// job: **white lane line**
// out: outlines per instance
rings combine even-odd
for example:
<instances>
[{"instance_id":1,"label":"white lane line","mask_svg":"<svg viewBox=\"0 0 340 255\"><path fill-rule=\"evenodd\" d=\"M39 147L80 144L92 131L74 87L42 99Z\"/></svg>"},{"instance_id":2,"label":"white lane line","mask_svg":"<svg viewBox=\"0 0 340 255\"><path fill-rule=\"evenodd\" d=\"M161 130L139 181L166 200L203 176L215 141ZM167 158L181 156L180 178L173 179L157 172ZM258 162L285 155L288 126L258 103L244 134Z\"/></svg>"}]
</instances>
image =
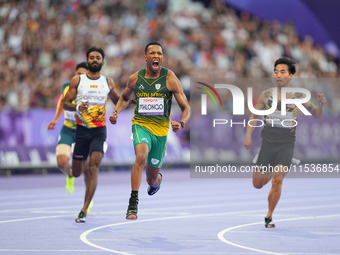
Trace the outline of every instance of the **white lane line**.
<instances>
[{"instance_id":1,"label":"white lane line","mask_svg":"<svg viewBox=\"0 0 340 255\"><path fill-rule=\"evenodd\" d=\"M80 235L80 240L84 242L86 244L95 248L109 252L122 255L132 255L131 253L123 252L124 251L119 251L107 248L97 245L91 242L87 239L87 235L92 232L101 229L110 227L114 227L123 225L140 223L156 221L168 220L185 218L192 217L199 217L215 215L223 215L223 213L219 213L215 214L210 214L192 215L180 216L166 217L149 219L134 221L127 221L106 225L95 228L90 229L84 232Z\"/></svg>"},{"instance_id":2,"label":"white lane line","mask_svg":"<svg viewBox=\"0 0 340 255\"><path fill-rule=\"evenodd\" d=\"M44 207L26 208L14 209L0 210L0 213L9 213L18 212L35 211L48 210L52 210L60 208L74 208L74 205L70 206L65 206L59 205L61 206L48 206ZM158 211L174 209L176 210L179 209L183 210L185 209L189 209L206 208L206 205L204 200L200 205L187 205L172 207L171 206L165 207L153 208L152 211ZM224 206L226 207L235 206L241 203L238 202L236 203L226 203L223 205L220 203L209 204L209 208L216 207L220 208ZM115 206L115 207L126 206L126 201L122 202L113 202ZM94 202L96 203L96 207L107 207L107 204L98 204L95 199ZM259 203L262 200L260 200L252 202L255 204ZM152 204L150 203L145 203L145 205ZM170 203L168 200L166 204Z\"/></svg>"},{"instance_id":3,"label":"white lane line","mask_svg":"<svg viewBox=\"0 0 340 255\"><path fill-rule=\"evenodd\" d=\"M253 223L239 225L223 230L219 232L217 236L219 240L227 244L240 248L253 251L267 254L282 255L282 253L279 253L262 250L249 247L237 244L227 240L224 237L225 233L226 233L234 229L250 226L254 225L263 224L262 220L261 222L257 222Z\"/></svg>"},{"instance_id":4,"label":"white lane line","mask_svg":"<svg viewBox=\"0 0 340 255\"><path fill-rule=\"evenodd\" d=\"M5 223L9 223L18 222L35 220L46 219L63 217L71 215L74 215L74 213L70 214L70 213L65 214L61 215L50 216L32 217L29 218L15 219L0 221L0 224ZM231 212L225 213L219 213L214 215L227 215L238 214L241 212ZM123 214L127 211L122 211L116 212L118 211L114 211L107 214L115 214L120 213L118 214ZM189 214L185 215L175 216L177 217L187 217L191 215ZM98 215L105 214L107 213L93 213L93 215ZM123 222L124 224L127 223L133 223L131 222ZM142 215L144 215L143 212ZM249 211L244 211L247 212ZM207 215L209 215L208 213ZM140 220L139 222L141 222Z\"/></svg>"},{"instance_id":5,"label":"white lane line","mask_svg":"<svg viewBox=\"0 0 340 255\"><path fill-rule=\"evenodd\" d=\"M94 252L99 252L96 250L83 250L77 249L71 250L59 249L61 250L55 249L48 249L50 250L44 249L11 249L0 249L0 252L89 252L93 253Z\"/></svg>"},{"instance_id":6,"label":"white lane line","mask_svg":"<svg viewBox=\"0 0 340 255\"><path fill-rule=\"evenodd\" d=\"M186 215L167 217L149 219L133 221L127 221L111 224L105 225L87 230L80 235L80 239L86 244L95 248L109 252L117 254L126 255L132 255L131 253L115 250L103 247L93 243L87 239L87 235L93 232L104 228L113 227L124 225L140 223L149 222L169 220L178 219L193 218L200 217L223 216L234 214L239 214L243 212L250 212L248 211L242 211L238 212L210 213L204 214L190 215ZM263 224L263 222L258 222L236 226L220 232L218 236L221 241L219 236L221 232L223 240L223 234L233 229L240 228L240 227L254 225L259 224ZM238 244L228 243L238 247L269 254L282 255L281 253L277 253L255 249L244 246L236 245ZM296 218L281 220L276 221L284 221L296 219L308 218L315 218L315 216L308 217ZM340 216L340 214L336 214L336 216ZM99 239L93 239L97 241ZM323 216L326 217L331 217L329 216ZM227 243L230 242L226 240Z\"/></svg>"},{"instance_id":7,"label":"white lane line","mask_svg":"<svg viewBox=\"0 0 340 255\"><path fill-rule=\"evenodd\" d=\"M60 208L66 209L70 208L71 210L75 206L69 206L59 205L61 206L44 207L28 208L18 209L0 210L0 213L28 212L42 212L46 211L57 210ZM340 207L340 204L327 204L315 206L316 205L310 206L307 205L303 206L290 207L287 203L287 208L280 208L281 213L282 212L294 210L305 210L316 209L323 208L321 209L331 208L335 208ZM187 210L203 208L207 207L205 203L200 204L202 205L187 206L183 205L184 206L167 207L163 207L148 209L143 209L144 212L152 211L177 210ZM226 204L216 203L209 204L209 208L219 207L217 208L236 206L241 203L230 203L226 202ZM259 212L263 212L263 210L258 209L256 210L246 210L243 212L250 212L248 213ZM115 203L115 207L118 207L122 205L126 206L126 202ZM107 205L100 204L96 203L96 208L100 208L107 207ZM99 212L96 214L112 214L112 210L107 212ZM255 202L258 203L257 199ZM249 204L246 205L249 207Z\"/></svg>"},{"instance_id":8,"label":"white lane line","mask_svg":"<svg viewBox=\"0 0 340 255\"><path fill-rule=\"evenodd\" d=\"M92 254L95 252L99 254L103 254L103 251L101 250L20 250L12 249L14 250L4 249L0 249L0 252L87 252ZM200 251L199 254L203 254L212 255L212 254L217 255L219 254L224 255L226 254L225 251L218 252L216 251L213 252L209 251L204 252ZM166 255L174 255L174 251L157 251L157 255L163 254ZM143 254L150 255L150 252L146 250L145 251L141 250L137 252L139 253L137 254ZM197 255L197 251L185 251L185 254L190 254ZM307 255L305 254L293 254L296 255ZM46 253L42 254L45 255L45 254ZM316 254L319 255L321 254Z\"/></svg>"},{"instance_id":9,"label":"white lane line","mask_svg":"<svg viewBox=\"0 0 340 255\"><path fill-rule=\"evenodd\" d=\"M261 222L257 222L253 223L239 225L225 229L219 232L217 236L219 240L227 244L240 248L253 251L262 253L267 254L281 255L285 253L280 253L262 250L261 249L257 249L242 245L234 243L226 239L224 236L226 233L232 231L232 230L241 228L254 225L263 224L262 220ZM332 215L310 216L302 217L298 217L285 219L279 220L275 220L276 222L293 221L302 220L306 220L320 218L329 218L340 217L340 214L334 214Z\"/></svg>"},{"instance_id":10,"label":"white lane line","mask_svg":"<svg viewBox=\"0 0 340 255\"><path fill-rule=\"evenodd\" d=\"M14 219L10 220L0 221L0 224L5 223L19 222L26 221L35 220L44 219L57 218L67 216L66 214L64 215L49 216L35 217L30 218Z\"/></svg>"},{"instance_id":11,"label":"white lane line","mask_svg":"<svg viewBox=\"0 0 340 255\"><path fill-rule=\"evenodd\" d=\"M16 209L0 210L0 213L28 212L39 212L48 211L53 210L51 211L57 210L60 208L67 209L71 209L75 206L67 206L61 205L59 206L50 206L42 207L24 208ZM173 207L170 206L166 207L153 208L152 211L175 210L188 210L193 209L206 208L206 204L200 200L200 205L184 205ZM312 205L298 206L294 207L295 210L305 210L323 208L329 208L340 207L340 204L320 204L319 202L319 206ZM220 203L209 204L209 208L218 207L218 208L234 206L236 207L245 203L241 202L230 202L226 201L225 205ZM248 207L253 204L257 204L264 200L253 200L247 204ZM100 203L96 203L96 208L100 208L107 207L107 204ZM122 202L116 202L115 207L126 205L126 201ZM291 211L292 207L287 208L281 208L280 211ZM111 212L103 212L100 214L111 214ZM146 209L143 211L147 211L150 209ZM145 202L149 205L148 201ZM281 206L284 204L282 201ZM261 210L255 210L258 212ZM286 204L291 204L287 202ZM248 211L251 212L253 211Z\"/></svg>"},{"instance_id":12,"label":"white lane line","mask_svg":"<svg viewBox=\"0 0 340 255\"><path fill-rule=\"evenodd\" d=\"M9 210L7 211L10 212L27 211L31 213L39 213L50 214L52 209L58 209L62 207L63 209L67 208L71 208L73 206L60 206L56 207L36 208L21 209ZM48 216L35 217L20 219L15 219L0 221L0 223L16 222L34 220L49 218L55 218L62 217L75 214L68 211L60 210L60 213L64 213L64 215ZM334 205L325 205L311 206L295 207L283 208L279 210L283 212L285 211L298 210L307 210L323 208L323 209L340 207L340 205ZM193 209L193 207L189 206L182 206L178 207L171 207L159 208L145 209L140 213L143 215L154 215L154 211L174 210ZM262 209L255 209L257 210L251 210L233 211L226 213L222 212L218 215L226 215L243 214L250 215L254 216L254 215L263 211ZM120 211L114 210L116 211L97 212L92 215L101 215L124 214L126 211L118 210ZM221 207L221 204L212 204L208 207ZM206 204L201 206L194 206L194 208L206 208ZM181 212L186 215L179 215L182 216L191 215L191 212Z\"/></svg>"},{"instance_id":13,"label":"white lane line","mask_svg":"<svg viewBox=\"0 0 340 255\"><path fill-rule=\"evenodd\" d=\"M29 218L15 219L0 221L0 225L2 223L9 223L25 221L36 220L54 218L63 217L71 215L74 215L74 213L66 213L62 215L49 216L33 217ZM123 214L127 211L110 211L112 212L94 213L92 214L94 215L102 215L119 214ZM238 214L242 212L244 211L237 211L239 212L229 212L227 213L223 212L215 215L229 215ZM180 215L180 217L185 216L187 216L192 215L188 213L184 215ZM147 209L144 211L149 211L153 209ZM259 212L259 210L258 210L254 212ZM243 212L249 212L248 210L246 211ZM144 215L144 213L140 213L143 215Z\"/></svg>"},{"instance_id":14,"label":"white lane line","mask_svg":"<svg viewBox=\"0 0 340 255\"><path fill-rule=\"evenodd\" d=\"M311 232L311 234L322 235L328 236L333 235L339 235L340 237L340 232L331 233L327 232Z\"/></svg>"}]
</instances>

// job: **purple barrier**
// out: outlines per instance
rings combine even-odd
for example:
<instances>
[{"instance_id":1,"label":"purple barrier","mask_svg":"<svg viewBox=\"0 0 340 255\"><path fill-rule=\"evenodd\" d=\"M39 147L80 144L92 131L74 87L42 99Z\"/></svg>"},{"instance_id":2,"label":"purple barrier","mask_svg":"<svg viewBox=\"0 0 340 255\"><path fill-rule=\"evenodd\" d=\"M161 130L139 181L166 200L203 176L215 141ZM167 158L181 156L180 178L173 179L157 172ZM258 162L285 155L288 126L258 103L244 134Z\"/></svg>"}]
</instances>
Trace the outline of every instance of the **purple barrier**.
<instances>
[{"instance_id":1,"label":"purple barrier","mask_svg":"<svg viewBox=\"0 0 340 255\"><path fill-rule=\"evenodd\" d=\"M309 160L334 160L339 161L340 149L340 116L326 116L321 119L316 119L312 117L303 116L299 116L298 119L299 124L297 128L296 135L295 156L303 159L305 158Z\"/></svg>"},{"instance_id":2,"label":"purple barrier","mask_svg":"<svg viewBox=\"0 0 340 255\"><path fill-rule=\"evenodd\" d=\"M45 110L37 109L22 113L7 111L0 111L0 168L22 167L22 168L34 166L56 167L56 162L55 149L60 131L63 124L63 118L61 117L54 130L47 131L48 123L53 119L55 110ZM108 149L103 159L103 164L132 164L135 158L132 140L130 139L131 135L131 120L134 112L126 110L120 114L117 125L113 125L108 121L109 113L107 116L107 139ZM167 154L165 158L165 163L183 163L185 159L182 147L180 143L179 137L170 131L168 138Z\"/></svg>"},{"instance_id":3,"label":"purple barrier","mask_svg":"<svg viewBox=\"0 0 340 255\"><path fill-rule=\"evenodd\" d=\"M55 148L63 121L62 117L56 126L55 130L47 131L47 125L54 115L54 110L34 110L22 113L0 111L0 168L40 166L52 167L56 166ZM204 159L203 153L213 154L218 157L230 162L238 162L251 161L252 157L258 152L261 142L260 132L262 128L256 128L253 134L253 147L250 152L244 148L243 143L246 129L240 124L233 127L229 125L218 125L214 130L209 126L214 118L227 119L241 123L249 118L237 116L232 117L222 112L218 112L210 116L193 115L190 124L191 156L195 155L199 158ZM318 119L299 115L296 135L297 139L295 147L294 157L306 161L327 160L338 160L340 149L340 116L328 116ZM107 124L107 140L108 148L102 163L113 164L133 164L135 156L131 139L131 119L133 115L133 111L124 111L119 116L119 123L115 125ZM189 148L183 148L180 139L183 133L178 133L179 137L170 131L168 139L167 154L165 158L165 164L178 163L189 163Z\"/></svg>"},{"instance_id":4,"label":"purple barrier","mask_svg":"<svg viewBox=\"0 0 340 255\"><path fill-rule=\"evenodd\" d=\"M220 161L233 163L250 162L259 150L261 145L261 134L262 127L255 128L252 138L252 148L249 152L243 145L248 117L243 116L234 116L221 112L216 112L209 115L203 116L199 114L193 116L191 122L191 130L190 134L191 148L191 160L196 162L207 161ZM299 116L296 134L296 140L294 153L294 157L304 161L338 161L340 153L340 116L327 116L320 119L316 119L312 117ZM214 119L224 120L224 124L220 124L213 127L212 123Z\"/></svg>"}]
</instances>

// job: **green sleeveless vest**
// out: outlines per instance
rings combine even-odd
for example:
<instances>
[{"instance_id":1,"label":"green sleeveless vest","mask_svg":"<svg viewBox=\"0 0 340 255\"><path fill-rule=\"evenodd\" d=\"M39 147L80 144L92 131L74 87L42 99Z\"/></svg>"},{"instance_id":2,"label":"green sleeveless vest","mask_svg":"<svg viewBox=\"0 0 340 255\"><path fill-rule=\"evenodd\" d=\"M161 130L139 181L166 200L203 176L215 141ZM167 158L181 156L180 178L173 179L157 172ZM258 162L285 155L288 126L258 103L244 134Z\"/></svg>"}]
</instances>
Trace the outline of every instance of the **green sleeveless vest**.
<instances>
[{"instance_id":1,"label":"green sleeveless vest","mask_svg":"<svg viewBox=\"0 0 340 255\"><path fill-rule=\"evenodd\" d=\"M164 136L168 134L170 120L169 119L171 109L172 99L172 92L169 91L166 86L166 80L168 72L168 69L163 67L158 78L154 79L145 78L145 69L141 69L138 73L138 77L134 91L135 92L136 100L135 115L132 120L133 124L137 124L146 128L155 135L160 136Z\"/></svg>"}]
</instances>

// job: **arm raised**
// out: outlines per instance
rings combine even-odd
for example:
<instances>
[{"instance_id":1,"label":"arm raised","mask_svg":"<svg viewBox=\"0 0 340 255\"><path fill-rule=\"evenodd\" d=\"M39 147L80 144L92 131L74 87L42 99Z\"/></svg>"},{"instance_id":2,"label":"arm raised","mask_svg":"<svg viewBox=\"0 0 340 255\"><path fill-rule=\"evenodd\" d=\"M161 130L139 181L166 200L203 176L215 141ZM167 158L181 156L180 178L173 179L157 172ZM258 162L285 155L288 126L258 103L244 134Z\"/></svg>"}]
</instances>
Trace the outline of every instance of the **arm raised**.
<instances>
[{"instance_id":1,"label":"arm raised","mask_svg":"<svg viewBox=\"0 0 340 255\"><path fill-rule=\"evenodd\" d=\"M303 104L307 109L307 110L311 112L312 116L316 118L320 118L323 116L324 110L324 106L327 102L327 101L324 94L320 94L319 92L318 97L318 103L319 105L317 106L310 101L304 104Z\"/></svg>"}]
</instances>

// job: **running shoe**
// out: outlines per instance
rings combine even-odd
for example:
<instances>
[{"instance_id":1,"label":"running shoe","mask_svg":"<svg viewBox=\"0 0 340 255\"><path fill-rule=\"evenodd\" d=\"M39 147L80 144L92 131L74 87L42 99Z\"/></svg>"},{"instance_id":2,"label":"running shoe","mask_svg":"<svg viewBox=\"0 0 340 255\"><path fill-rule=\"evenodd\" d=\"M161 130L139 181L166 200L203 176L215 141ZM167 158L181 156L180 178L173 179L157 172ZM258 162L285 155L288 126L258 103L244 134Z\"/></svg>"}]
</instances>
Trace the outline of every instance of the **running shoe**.
<instances>
[{"instance_id":1,"label":"running shoe","mask_svg":"<svg viewBox=\"0 0 340 255\"><path fill-rule=\"evenodd\" d=\"M74 177L71 177L67 176L66 180L65 189L68 194L72 194L74 191Z\"/></svg>"},{"instance_id":2,"label":"running shoe","mask_svg":"<svg viewBox=\"0 0 340 255\"><path fill-rule=\"evenodd\" d=\"M134 220L137 219L138 205L139 200L138 197L130 197L129 202L129 204L126 215L126 219L130 220Z\"/></svg>"},{"instance_id":3,"label":"running shoe","mask_svg":"<svg viewBox=\"0 0 340 255\"><path fill-rule=\"evenodd\" d=\"M86 221L86 214L85 213L81 211L75 221L77 223L85 223Z\"/></svg>"},{"instance_id":4,"label":"running shoe","mask_svg":"<svg viewBox=\"0 0 340 255\"><path fill-rule=\"evenodd\" d=\"M87 210L87 214L90 214L92 211L93 204L93 200L92 199L89 205Z\"/></svg>"},{"instance_id":5,"label":"running shoe","mask_svg":"<svg viewBox=\"0 0 340 255\"><path fill-rule=\"evenodd\" d=\"M273 221L272 222L272 217L267 217L269 218L265 217L265 227L268 228L275 228L275 225Z\"/></svg>"},{"instance_id":6,"label":"running shoe","mask_svg":"<svg viewBox=\"0 0 340 255\"><path fill-rule=\"evenodd\" d=\"M149 191L147 191L150 196L155 195L153 194L157 193L160 188L160 187L162 180L162 174L160 173L158 174L161 176L161 180L159 185L156 187L149 185L148 190Z\"/></svg>"}]
</instances>

